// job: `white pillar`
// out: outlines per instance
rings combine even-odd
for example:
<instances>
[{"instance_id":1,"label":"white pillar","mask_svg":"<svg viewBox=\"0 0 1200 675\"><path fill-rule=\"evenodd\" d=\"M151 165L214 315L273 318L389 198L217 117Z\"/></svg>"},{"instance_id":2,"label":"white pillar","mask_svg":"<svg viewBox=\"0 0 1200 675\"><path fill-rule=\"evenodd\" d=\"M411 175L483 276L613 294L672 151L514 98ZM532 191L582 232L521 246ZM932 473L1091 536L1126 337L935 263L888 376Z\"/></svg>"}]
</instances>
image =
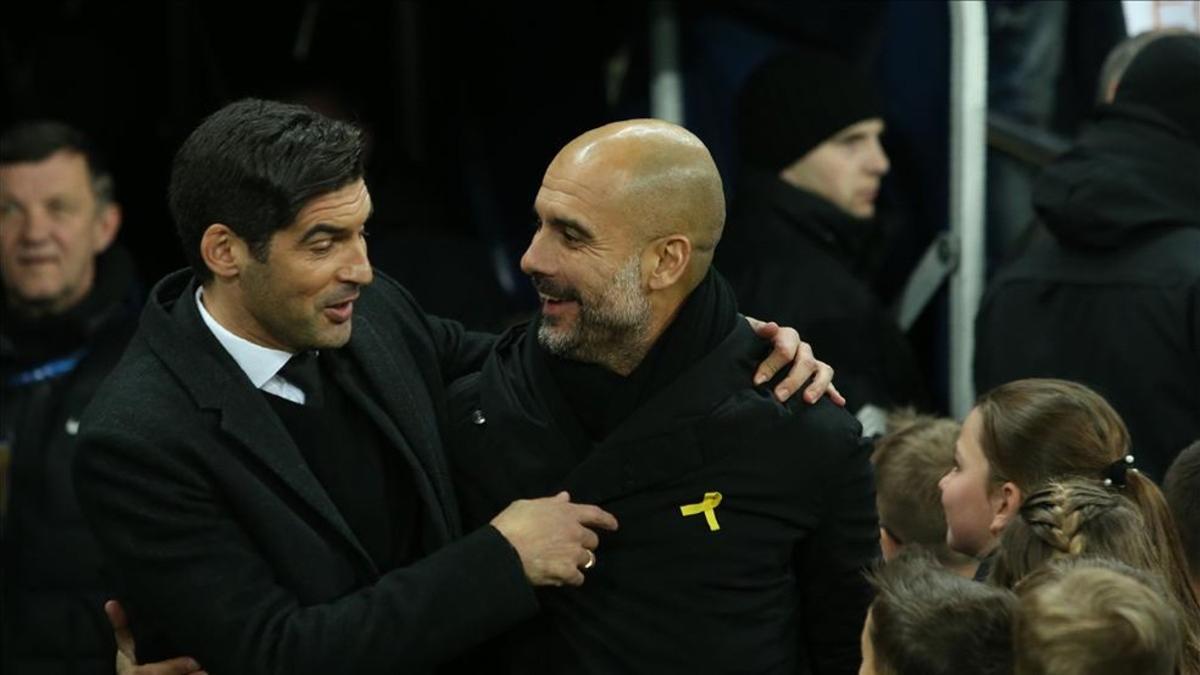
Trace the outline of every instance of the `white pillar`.
<instances>
[{"instance_id":1,"label":"white pillar","mask_svg":"<svg viewBox=\"0 0 1200 675\"><path fill-rule=\"evenodd\" d=\"M959 263L950 285L949 339L950 349L949 378L949 405L951 414L961 420L969 411L975 399L972 368L975 318L983 290L985 262L985 187L987 88L987 33L985 4L980 0L951 0L949 4L951 36L950 74L949 214L950 228L959 250Z\"/></svg>"},{"instance_id":2,"label":"white pillar","mask_svg":"<svg viewBox=\"0 0 1200 675\"><path fill-rule=\"evenodd\" d=\"M682 80L678 22L675 2L667 0L655 0L649 3L650 20L649 43L651 64L650 99L651 116L680 125L684 123L683 85Z\"/></svg>"}]
</instances>

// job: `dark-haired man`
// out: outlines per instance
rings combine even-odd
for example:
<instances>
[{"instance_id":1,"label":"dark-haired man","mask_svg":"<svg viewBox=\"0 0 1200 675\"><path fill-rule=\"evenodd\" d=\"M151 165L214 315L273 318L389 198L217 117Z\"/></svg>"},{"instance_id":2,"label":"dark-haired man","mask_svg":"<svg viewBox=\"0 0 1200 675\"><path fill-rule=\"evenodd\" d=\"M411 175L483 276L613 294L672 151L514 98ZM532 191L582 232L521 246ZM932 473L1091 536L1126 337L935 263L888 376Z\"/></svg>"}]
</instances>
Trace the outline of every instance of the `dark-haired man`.
<instances>
[{"instance_id":1,"label":"dark-haired man","mask_svg":"<svg viewBox=\"0 0 1200 675\"><path fill-rule=\"evenodd\" d=\"M595 531L616 529L613 516L595 507L571 503L567 494L514 503L464 537L438 432L445 415L445 383L476 368L494 340L422 313L406 290L370 269L364 238L372 201L364 181L360 131L297 106L246 99L210 115L189 137L176 156L171 179L170 206L192 269L168 276L156 286L127 355L83 422L84 449L77 462L78 490L114 569L145 661L185 653L213 672L362 673L428 670L537 611L532 585L580 584L599 541Z\"/></svg>"},{"instance_id":2,"label":"dark-haired man","mask_svg":"<svg viewBox=\"0 0 1200 675\"><path fill-rule=\"evenodd\" d=\"M112 244L121 223L121 211L114 198L112 178L99 152L82 132L59 122L39 121L17 124L0 135L0 276L3 280L3 308L0 323L0 502L3 506L2 542L3 600L0 669L7 673L112 673L112 639L99 606L107 595L100 571L100 555L75 498L70 476L81 415L103 378L115 365L135 325L141 294L129 255Z\"/></svg>"}]
</instances>

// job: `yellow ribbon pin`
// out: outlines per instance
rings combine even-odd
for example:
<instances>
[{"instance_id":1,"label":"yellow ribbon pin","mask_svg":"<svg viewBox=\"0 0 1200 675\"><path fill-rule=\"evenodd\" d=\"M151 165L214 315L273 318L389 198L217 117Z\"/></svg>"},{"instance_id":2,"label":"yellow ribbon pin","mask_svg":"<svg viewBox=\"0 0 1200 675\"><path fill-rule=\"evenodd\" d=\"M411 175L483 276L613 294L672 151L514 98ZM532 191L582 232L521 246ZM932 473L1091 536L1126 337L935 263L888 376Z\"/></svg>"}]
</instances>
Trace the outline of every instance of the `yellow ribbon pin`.
<instances>
[{"instance_id":1,"label":"yellow ribbon pin","mask_svg":"<svg viewBox=\"0 0 1200 675\"><path fill-rule=\"evenodd\" d=\"M720 527L715 514L715 510L722 500L722 495L718 492L707 492L701 502L693 504L684 505L680 507L681 514L685 517L703 513L707 522L710 531L718 531Z\"/></svg>"}]
</instances>

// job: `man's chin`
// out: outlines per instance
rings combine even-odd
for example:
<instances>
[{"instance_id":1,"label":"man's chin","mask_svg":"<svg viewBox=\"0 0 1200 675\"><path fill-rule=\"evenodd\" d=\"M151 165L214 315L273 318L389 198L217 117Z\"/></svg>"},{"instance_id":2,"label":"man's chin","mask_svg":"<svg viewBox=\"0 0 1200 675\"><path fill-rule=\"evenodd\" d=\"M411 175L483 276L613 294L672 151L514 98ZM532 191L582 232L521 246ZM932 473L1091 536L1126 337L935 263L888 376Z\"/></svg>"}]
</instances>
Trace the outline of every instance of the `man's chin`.
<instances>
[{"instance_id":1,"label":"man's chin","mask_svg":"<svg viewBox=\"0 0 1200 675\"><path fill-rule=\"evenodd\" d=\"M314 344L309 347L311 349L338 349L343 347L349 342L351 335L351 322L348 321L343 324L337 324L327 328L315 337Z\"/></svg>"},{"instance_id":2,"label":"man's chin","mask_svg":"<svg viewBox=\"0 0 1200 675\"><path fill-rule=\"evenodd\" d=\"M577 339L573 331L561 325L561 321L555 320L551 321L544 317L538 328L537 337L539 344L548 351L559 356L569 356L576 346Z\"/></svg>"}]
</instances>

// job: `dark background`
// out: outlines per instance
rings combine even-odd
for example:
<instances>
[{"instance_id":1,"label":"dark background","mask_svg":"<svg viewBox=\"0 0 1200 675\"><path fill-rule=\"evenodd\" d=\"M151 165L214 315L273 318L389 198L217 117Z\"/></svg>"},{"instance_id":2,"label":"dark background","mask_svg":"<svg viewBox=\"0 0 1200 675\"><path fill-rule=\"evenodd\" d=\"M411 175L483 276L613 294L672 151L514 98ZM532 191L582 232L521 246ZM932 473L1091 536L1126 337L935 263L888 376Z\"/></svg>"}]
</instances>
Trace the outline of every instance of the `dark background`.
<instances>
[{"instance_id":1,"label":"dark background","mask_svg":"<svg viewBox=\"0 0 1200 675\"><path fill-rule=\"evenodd\" d=\"M366 127L372 141L367 178L376 207L370 247L373 262L408 285L429 310L484 328L498 328L532 306L532 295L515 265L530 235L530 209L545 166L565 141L606 121L648 115L650 6L647 2L584 0L554 3L378 2L203 2L180 0L149 3L45 0L35 3L7 3L0 25L0 125L40 116L60 119L89 132L108 153L126 219L119 240L132 251L147 285L183 263L164 200L173 152L202 117L245 95L298 101ZM874 281L885 301L891 299L934 234L946 228L949 28L945 2L795 2L775 0L675 2L680 31L687 125L710 146L731 191L737 174L729 115L740 81L770 52L794 43L818 44L839 52L875 76L886 101L889 130L884 142L894 164L880 199L888 230L887 255ZM1060 82L1056 130L1070 135L1087 112L1100 60L1122 32L1119 2L1072 3L1068 55ZM937 302L911 334L944 409L945 301Z\"/></svg>"}]
</instances>

